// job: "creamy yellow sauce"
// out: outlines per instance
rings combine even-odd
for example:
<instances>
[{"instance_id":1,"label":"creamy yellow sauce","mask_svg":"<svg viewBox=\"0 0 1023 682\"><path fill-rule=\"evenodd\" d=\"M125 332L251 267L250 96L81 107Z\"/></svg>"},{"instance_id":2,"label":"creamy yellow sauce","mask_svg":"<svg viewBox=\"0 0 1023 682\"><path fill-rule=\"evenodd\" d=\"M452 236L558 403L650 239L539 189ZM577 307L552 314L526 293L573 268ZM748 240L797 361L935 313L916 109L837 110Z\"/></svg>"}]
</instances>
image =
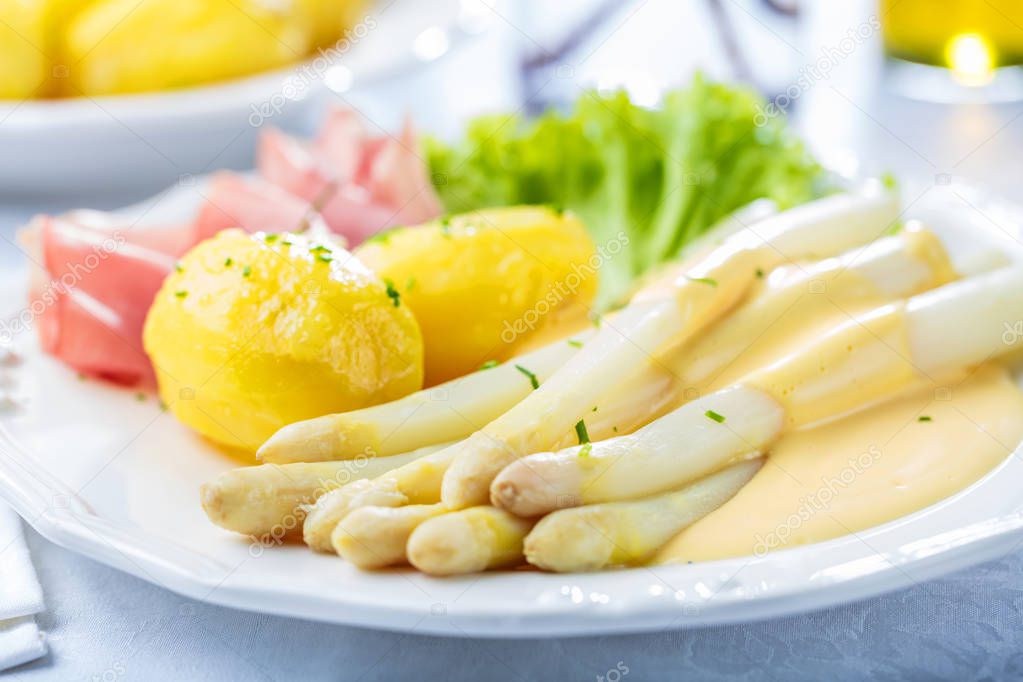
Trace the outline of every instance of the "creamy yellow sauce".
<instances>
[{"instance_id":1,"label":"creamy yellow sauce","mask_svg":"<svg viewBox=\"0 0 1023 682\"><path fill-rule=\"evenodd\" d=\"M676 537L658 556L656 562L705 560L761 553L788 546L822 541L890 521L933 504L973 483L1004 459L1023 436L1023 395L1000 366L988 366L952 379L918 376L908 345L903 301L879 289L868 277L833 260L811 266L789 265L778 268L751 288L746 302L683 349L676 349L667 357L689 401L738 382L766 391L786 409L786 433L768 452L765 466L735 498ZM929 232L903 234L905 250L928 267L930 275L921 281L920 290L938 286L956 278L939 243Z\"/></svg>"},{"instance_id":2,"label":"creamy yellow sauce","mask_svg":"<svg viewBox=\"0 0 1023 682\"><path fill-rule=\"evenodd\" d=\"M708 560L763 553L777 549L827 540L882 524L934 504L973 483L1005 459L1023 436L1023 395L1002 367L991 365L949 382L946 387L922 386L892 400L844 418L786 435L771 451L763 468L731 501L681 533L659 553L654 563Z\"/></svg>"}]
</instances>

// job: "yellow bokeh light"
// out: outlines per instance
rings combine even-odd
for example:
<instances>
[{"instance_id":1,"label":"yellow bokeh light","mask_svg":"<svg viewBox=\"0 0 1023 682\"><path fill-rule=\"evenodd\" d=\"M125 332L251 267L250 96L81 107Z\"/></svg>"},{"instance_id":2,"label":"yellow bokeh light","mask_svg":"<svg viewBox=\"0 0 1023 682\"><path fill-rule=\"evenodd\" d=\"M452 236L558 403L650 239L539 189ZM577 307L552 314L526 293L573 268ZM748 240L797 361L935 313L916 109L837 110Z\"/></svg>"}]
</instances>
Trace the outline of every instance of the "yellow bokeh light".
<instances>
[{"instance_id":1,"label":"yellow bokeh light","mask_svg":"<svg viewBox=\"0 0 1023 682\"><path fill-rule=\"evenodd\" d=\"M984 37L976 33L965 33L956 36L949 41L946 48L946 59L956 79L965 85L976 86L987 84L992 79L995 63L994 49Z\"/></svg>"}]
</instances>

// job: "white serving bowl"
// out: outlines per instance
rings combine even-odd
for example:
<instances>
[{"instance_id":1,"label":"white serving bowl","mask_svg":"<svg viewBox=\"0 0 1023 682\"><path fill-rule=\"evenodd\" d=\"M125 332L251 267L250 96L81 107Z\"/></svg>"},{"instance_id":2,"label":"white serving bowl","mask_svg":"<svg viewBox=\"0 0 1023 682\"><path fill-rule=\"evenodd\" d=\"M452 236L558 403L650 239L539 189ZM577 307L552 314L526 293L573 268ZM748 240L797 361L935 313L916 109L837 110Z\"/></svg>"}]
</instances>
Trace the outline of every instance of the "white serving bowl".
<instances>
[{"instance_id":1,"label":"white serving bowl","mask_svg":"<svg viewBox=\"0 0 1023 682\"><path fill-rule=\"evenodd\" d=\"M185 89L131 95L0 102L0 202L34 203L52 199L97 201L97 197L152 193L183 178L222 168L251 168L258 125L269 124L295 132L309 132L325 98L386 79L440 58L467 35L486 29L494 14L483 1L443 0L423 4L414 0L389 0L373 4L349 44L332 53L332 60L317 55L286 68L226 82Z\"/></svg>"}]
</instances>

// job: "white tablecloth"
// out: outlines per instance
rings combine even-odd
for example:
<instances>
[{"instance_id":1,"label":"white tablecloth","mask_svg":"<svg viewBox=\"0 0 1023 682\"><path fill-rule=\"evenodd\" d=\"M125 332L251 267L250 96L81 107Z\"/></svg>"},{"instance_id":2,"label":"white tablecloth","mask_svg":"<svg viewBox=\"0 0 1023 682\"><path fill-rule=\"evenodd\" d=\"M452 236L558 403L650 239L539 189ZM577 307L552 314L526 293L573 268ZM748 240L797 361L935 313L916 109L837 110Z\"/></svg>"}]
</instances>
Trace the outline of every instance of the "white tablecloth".
<instances>
[{"instance_id":1,"label":"white tablecloth","mask_svg":"<svg viewBox=\"0 0 1023 682\"><path fill-rule=\"evenodd\" d=\"M624 680L785 680L790 682L873 678L879 680L978 680L1019 679L1023 672L1023 553L892 595L828 611L749 625L615 637L503 641L450 639L380 632L235 611L191 601L56 547L29 532L29 541L50 610L39 620L49 637L50 656L7 677L20 682L85 679L118 681L333 680L391 681L456 680L618 680L616 669Z\"/></svg>"}]
</instances>

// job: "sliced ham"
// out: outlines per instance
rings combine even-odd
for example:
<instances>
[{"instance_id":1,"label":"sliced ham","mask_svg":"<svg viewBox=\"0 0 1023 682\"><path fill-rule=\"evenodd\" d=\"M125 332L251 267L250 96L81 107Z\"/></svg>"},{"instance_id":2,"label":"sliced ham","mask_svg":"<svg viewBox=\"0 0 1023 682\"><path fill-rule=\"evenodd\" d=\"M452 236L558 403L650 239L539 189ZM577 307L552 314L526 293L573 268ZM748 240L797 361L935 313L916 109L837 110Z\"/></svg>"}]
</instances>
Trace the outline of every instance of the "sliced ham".
<instances>
[{"instance_id":1,"label":"sliced ham","mask_svg":"<svg viewBox=\"0 0 1023 682\"><path fill-rule=\"evenodd\" d=\"M42 348L77 371L125 384L150 383L153 378L152 367L142 348L141 335L145 315L165 277L173 269L176 259L195 243L195 228L192 224L139 229L94 212L77 212L60 217L40 216L34 219L24 237L34 251L37 263L30 284L30 308L39 312L34 321Z\"/></svg>"},{"instance_id":2,"label":"sliced ham","mask_svg":"<svg viewBox=\"0 0 1023 682\"><path fill-rule=\"evenodd\" d=\"M318 137L311 143L299 140L272 128L263 132L257 154L257 168L263 178L318 207L329 228L345 237L352 246L381 230L398 225L421 223L438 216L443 209L427 176L425 161L419 156L417 136L410 122L406 122L400 137L369 135L354 112L332 108Z\"/></svg>"},{"instance_id":3,"label":"sliced ham","mask_svg":"<svg viewBox=\"0 0 1023 682\"><path fill-rule=\"evenodd\" d=\"M257 178L249 178L232 172L220 172L213 176L208 186L202 193L203 199L195 221L197 241L211 237L226 228L239 227L249 232L265 231L270 232L295 231L304 229L321 219L309 202L290 193L278 186Z\"/></svg>"}]
</instances>

